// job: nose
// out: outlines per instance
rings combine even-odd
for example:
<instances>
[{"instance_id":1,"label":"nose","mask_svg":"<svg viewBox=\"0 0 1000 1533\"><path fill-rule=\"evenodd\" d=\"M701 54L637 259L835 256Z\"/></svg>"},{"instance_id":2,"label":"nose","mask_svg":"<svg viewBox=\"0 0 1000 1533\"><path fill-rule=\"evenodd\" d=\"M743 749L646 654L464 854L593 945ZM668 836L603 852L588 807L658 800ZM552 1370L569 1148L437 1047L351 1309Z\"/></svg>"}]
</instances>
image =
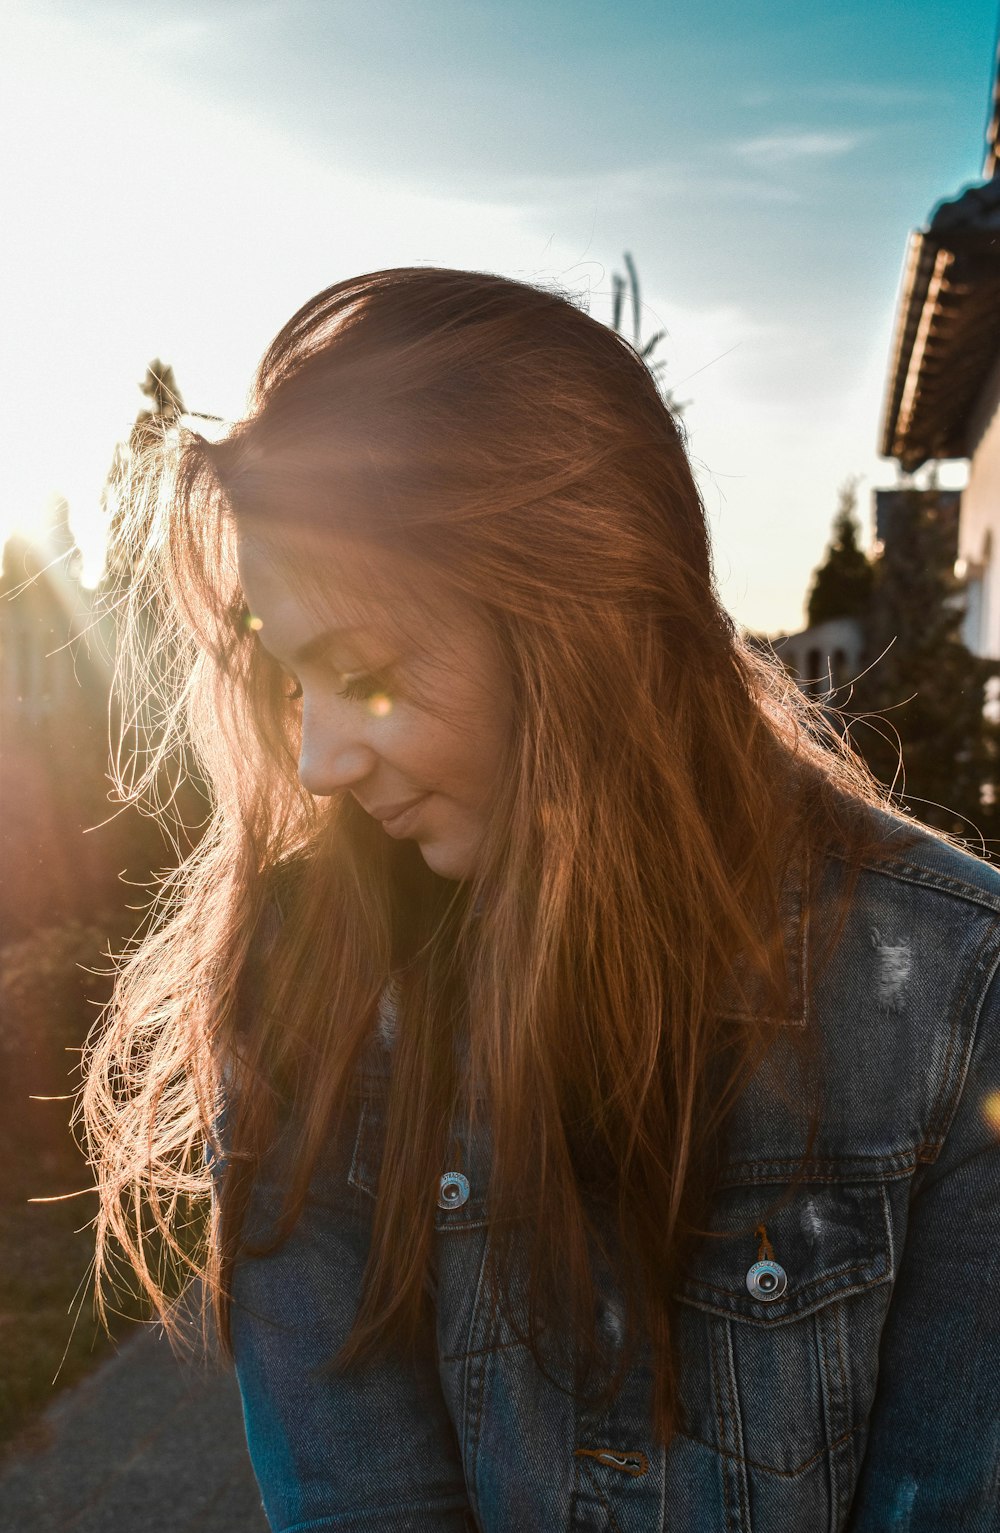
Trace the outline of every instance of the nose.
<instances>
[{"instance_id":1,"label":"nose","mask_svg":"<svg viewBox=\"0 0 1000 1533\"><path fill-rule=\"evenodd\" d=\"M307 696L303 699L302 732L298 771L301 782L308 792L318 796L328 796L355 786L369 776L377 762L377 754L363 738L363 728L359 723L355 709L332 703L310 703Z\"/></svg>"}]
</instances>

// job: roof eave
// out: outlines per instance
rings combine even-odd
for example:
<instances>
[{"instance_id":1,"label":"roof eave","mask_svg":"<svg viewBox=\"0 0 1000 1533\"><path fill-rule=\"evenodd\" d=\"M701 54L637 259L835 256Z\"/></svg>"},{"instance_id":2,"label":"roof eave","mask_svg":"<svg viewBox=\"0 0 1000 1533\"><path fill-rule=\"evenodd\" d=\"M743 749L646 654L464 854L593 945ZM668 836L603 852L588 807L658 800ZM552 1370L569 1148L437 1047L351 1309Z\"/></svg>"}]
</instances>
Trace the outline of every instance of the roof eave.
<instances>
[{"instance_id":1,"label":"roof eave","mask_svg":"<svg viewBox=\"0 0 1000 1533\"><path fill-rule=\"evenodd\" d=\"M883 409L879 451L884 457L898 457L897 424L900 404L910 370L913 343L923 310L933 262L928 259L928 239L926 231L916 230L910 233L896 307L896 315L891 351L892 361Z\"/></svg>"},{"instance_id":2,"label":"roof eave","mask_svg":"<svg viewBox=\"0 0 1000 1533\"><path fill-rule=\"evenodd\" d=\"M967 423L963 415L989 370L990 354L983 350L996 326L997 284L1000 279L1000 179L966 188L958 197L940 202L927 228L911 234L897 306L891 365L887 386L879 450L883 456L896 458L909 473L930 459L964 458ZM961 397L950 410L941 391L941 371L963 360ZM971 317L980 326L977 334L965 322Z\"/></svg>"}]
</instances>

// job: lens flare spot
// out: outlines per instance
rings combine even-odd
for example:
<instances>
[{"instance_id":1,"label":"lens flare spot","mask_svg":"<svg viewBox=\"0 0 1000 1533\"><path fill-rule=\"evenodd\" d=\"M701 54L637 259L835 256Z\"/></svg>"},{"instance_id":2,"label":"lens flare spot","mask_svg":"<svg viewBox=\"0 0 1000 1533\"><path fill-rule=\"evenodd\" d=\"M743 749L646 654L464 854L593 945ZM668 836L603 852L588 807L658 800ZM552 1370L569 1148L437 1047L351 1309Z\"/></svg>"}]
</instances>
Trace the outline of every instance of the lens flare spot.
<instances>
[{"instance_id":1,"label":"lens flare spot","mask_svg":"<svg viewBox=\"0 0 1000 1533\"><path fill-rule=\"evenodd\" d=\"M990 1127L1000 1134L1000 1091L995 1091L986 1096L983 1106L985 1118Z\"/></svg>"},{"instance_id":2,"label":"lens flare spot","mask_svg":"<svg viewBox=\"0 0 1000 1533\"><path fill-rule=\"evenodd\" d=\"M259 632L263 627L263 621L259 616L247 614L246 623L247 628L252 632Z\"/></svg>"},{"instance_id":3,"label":"lens flare spot","mask_svg":"<svg viewBox=\"0 0 1000 1533\"><path fill-rule=\"evenodd\" d=\"M392 701L385 693L376 693L369 699L369 710L375 717L384 718L392 712Z\"/></svg>"}]
</instances>

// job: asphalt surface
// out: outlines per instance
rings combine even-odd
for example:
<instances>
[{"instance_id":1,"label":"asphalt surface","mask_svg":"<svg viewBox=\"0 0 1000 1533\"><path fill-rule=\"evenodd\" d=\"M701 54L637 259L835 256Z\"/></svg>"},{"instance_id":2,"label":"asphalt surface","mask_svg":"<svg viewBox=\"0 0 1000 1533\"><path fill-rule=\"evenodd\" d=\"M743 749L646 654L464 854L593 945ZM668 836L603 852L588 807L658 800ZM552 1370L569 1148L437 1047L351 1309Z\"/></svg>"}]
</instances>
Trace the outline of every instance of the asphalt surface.
<instances>
[{"instance_id":1,"label":"asphalt surface","mask_svg":"<svg viewBox=\"0 0 1000 1533\"><path fill-rule=\"evenodd\" d=\"M130 1338L115 1355L54 1402L8 1458L0 1462L0 1533L267 1533L267 1525L247 1455L238 1390L233 1374L216 1363L179 1364L157 1330L150 1328Z\"/></svg>"}]
</instances>

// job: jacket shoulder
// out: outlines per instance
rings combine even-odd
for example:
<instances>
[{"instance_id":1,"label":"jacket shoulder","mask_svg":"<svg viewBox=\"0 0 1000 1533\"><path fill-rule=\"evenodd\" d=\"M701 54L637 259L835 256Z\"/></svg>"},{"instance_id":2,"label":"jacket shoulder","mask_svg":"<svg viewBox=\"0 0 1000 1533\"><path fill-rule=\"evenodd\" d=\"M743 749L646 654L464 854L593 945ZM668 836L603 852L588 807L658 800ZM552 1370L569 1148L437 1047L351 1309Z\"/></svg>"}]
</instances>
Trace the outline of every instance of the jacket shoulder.
<instances>
[{"instance_id":1,"label":"jacket shoulder","mask_svg":"<svg viewBox=\"0 0 1000 1533\"><path fill-rule=\"evenodd\" d=\"M874 848L862 860L862 869L913 888L924 887L980 907L1000 917L1000 866L902 815L875 808L871 811L876 835Z\"/></svg>"}]
</instances>

